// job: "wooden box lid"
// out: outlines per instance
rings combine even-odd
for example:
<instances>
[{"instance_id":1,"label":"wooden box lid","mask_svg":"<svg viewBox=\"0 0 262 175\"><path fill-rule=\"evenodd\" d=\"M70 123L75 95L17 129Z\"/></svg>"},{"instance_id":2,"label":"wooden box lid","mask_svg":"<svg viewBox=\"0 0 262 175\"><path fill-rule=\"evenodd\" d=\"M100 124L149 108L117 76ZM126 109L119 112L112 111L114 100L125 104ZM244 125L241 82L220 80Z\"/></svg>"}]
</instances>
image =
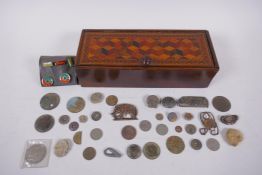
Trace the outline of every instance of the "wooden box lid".
<instances>
[{"instance_id":1,"label":"wooden box lid","mask_svg":"<svg viewBox=\"0 0 262 175\"><path fill-rule=\"evenodd\" d=\"M76 62L76 66L105 66L128 67L141 66L146 65L164 67L201 68L216 68L218 65L208 31L204 30L93 30L87 29L89 30L83 30L82 33L78 50Z\"/></svg>"}]
</instances>

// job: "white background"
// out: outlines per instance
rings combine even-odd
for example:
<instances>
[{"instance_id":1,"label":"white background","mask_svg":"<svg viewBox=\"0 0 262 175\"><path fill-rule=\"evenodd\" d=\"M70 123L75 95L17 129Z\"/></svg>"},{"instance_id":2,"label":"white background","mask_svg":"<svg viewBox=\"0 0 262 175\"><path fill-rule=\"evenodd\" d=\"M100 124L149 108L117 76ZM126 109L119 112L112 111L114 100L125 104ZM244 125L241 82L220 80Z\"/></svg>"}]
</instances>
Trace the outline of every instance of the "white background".
<instances>
[{"instance_id":1,"label":"white background","mask_svg":"<svg viewBox=\"0 0 262 175\"><path fill-rule=\"evenodd\" d=\"M261 114L262 86L261 80L262 70L262 33L262 1L256 0L229 0L214 1L210 0L187 1L163 0L159 1L149 0L137 0L127 1L123 0L65 1L46 0L42 1L4 1L0 0L0 52L1 56L0 103L0 175L13 174L50 174L115 174L151 174L207 174L211 175L226 174L247 174L262 175L262 135L262 118ZM182 89L168 88L164 89L114 88L83 88L79 86L48 88L41 88L39 80L38 58L42 55L76 55L81 30L86 28L161 29L206 29L210 32L221 69L208 88L202 89ZM179 134L175 133L174 126L188 123L181 118L181 114L186 111L194 113L195 117L192 122L199 127L201 126L198 116L199 112L207 110L212 112L217 116L222 115L211 106L207 109L187 109L177 108L167 110L161 107L154 109L146 108L143 100L147 94L155 94L163 97L168 95L178 98L185 95L196 95L205 96L211 101L215 95L224 95L232 101L232 107L228 114L238 114L240 118L239 122L232 127L240 129L244 133L245 139L238 147L229 146L220 135L216 137L221 144L221 149L216 152L209 151L204 144L209 135L203 136L197 134L190 136L185 133ZM113 94L118 96L120 102L135 103L139 111L139 119L149 119L154 127L149 132L145 133L138 129L138 121L120 122L114 122L109 114L113 110L104 103L97 105L91 104L89 98L91 93L100 91L106 95ZM58 117L63 114L69 114L73 122L77 121L80 114L90 115L93 110L102 110L103 116L102 121L96 122L90 120L85 124L81 124L79 129L83 131L83 145L74 145L73 149L65 158L56 158L53 153L53 144L60 138L72 138L73 132L69 131L68 126L62 126L57 121ZM42 138L53 140L49 166L46 168L32 169L19 169L26 140ZM133 142L142 146L149 141L156 141L161 147L161 156L155 160L149 160L142 156L136 160L129 159L125 153L126 147ZM53 129L46 133L39 133L35 131L34 126L35 119L43 113L52 114L56 119L56 123ZM165 147L165 139L171 135L180 135L186 143L186 148L182 154L178 155L171 154ZM41 96L49 92L57 92L61 98L61 103L57 108L49 112L41 109L39 103ZM67 111L65 107L67 100L73 96L81 96L85 98L87 104L85 110L77 114L72 114ZM127 124L133 124L138 130L138 135L133 141L127 141L121 138L120 133L122 127ZM159 122L154 117L155 113L160 112L165 113L175 111L179 113L179 120L175 123L171 123L166 120ZM121 159L108 158L103 155L102 150L108 146L113 146L125 154ZM97 150L97 155L93 161L83 160L82 151L86 146L94 146ZM102 128L105 136L99 141L92 141L89 136L90 130L96 127ZM170 132L165 136L158 136L154 129L157 123L167 124ZM199 138L204 145L201 151L193 151L189 145L190 138ZM220 123L218 124L221 130L228 127Z\"/></svg>"}]
</instances>

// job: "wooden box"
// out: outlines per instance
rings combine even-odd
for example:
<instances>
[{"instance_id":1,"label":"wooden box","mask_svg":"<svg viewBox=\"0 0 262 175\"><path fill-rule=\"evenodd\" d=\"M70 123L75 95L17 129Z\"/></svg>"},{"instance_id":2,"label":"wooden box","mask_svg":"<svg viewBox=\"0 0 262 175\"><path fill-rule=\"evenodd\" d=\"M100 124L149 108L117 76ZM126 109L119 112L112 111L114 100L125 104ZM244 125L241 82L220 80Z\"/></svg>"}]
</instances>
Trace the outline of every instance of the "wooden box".
<instances>
[{"instance_id":1,"label":"wooden box","mask_svg":"<svg viewBox=\"0 0 262 175\"><path fill-rule=\"evenodd\" d=\"M200 88L207 87L212 79L218 71L219 67L208 31L204 30L88 30L82 30L81 37L76 59L76 70L80 85L87 87L163 87L192 88Z\"/></svg>"}]
</instances>

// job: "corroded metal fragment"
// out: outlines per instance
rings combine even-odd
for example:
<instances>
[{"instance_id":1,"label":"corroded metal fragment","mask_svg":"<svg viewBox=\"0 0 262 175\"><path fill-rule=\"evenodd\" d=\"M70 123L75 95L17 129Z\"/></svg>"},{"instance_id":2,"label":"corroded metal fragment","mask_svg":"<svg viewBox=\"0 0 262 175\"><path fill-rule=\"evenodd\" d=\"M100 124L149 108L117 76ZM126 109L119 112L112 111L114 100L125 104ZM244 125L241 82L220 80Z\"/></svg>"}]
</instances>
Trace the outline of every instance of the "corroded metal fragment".
<instances>
[{"instance_id":1,"label":"corroded metal fragment","mask_svg":"<svg viewBox=\"0 0 262 175\"><path fill-rule=\"evenodd\" d=\"M137 120L137 109L134 105L130 104L118 104L120 105L116 105L112 113L111 113L114 118L114 120Z\"/></svg>"},{"instance_id":2,"label":"corroded metal fragment","mask_svg":"<svg viewBox=\"0 0 262 175\"><path fill-rule=\"evenodd\" d=\"M181 97L178 101L178 105L181 107L208 107L208 102L207 98L203 97L191 96L185 96Z\"/></svg>"},{"instance_id":3,"label":"corroded metal fragment","mask_svg":"<svg viewBox=\"0 0 262 175\"><path fill-rule=\"evenodd\" d=\"M217 124L213 115L211 112L203 112L201 113L200 114L200 119L204 127L205 128L200 128L200 130L199 130L202 135L205 135L206 134L208 130L210 130L210 134L214 135L218 135L219 134L219 130Z\"/></svg>"}]
</instances>

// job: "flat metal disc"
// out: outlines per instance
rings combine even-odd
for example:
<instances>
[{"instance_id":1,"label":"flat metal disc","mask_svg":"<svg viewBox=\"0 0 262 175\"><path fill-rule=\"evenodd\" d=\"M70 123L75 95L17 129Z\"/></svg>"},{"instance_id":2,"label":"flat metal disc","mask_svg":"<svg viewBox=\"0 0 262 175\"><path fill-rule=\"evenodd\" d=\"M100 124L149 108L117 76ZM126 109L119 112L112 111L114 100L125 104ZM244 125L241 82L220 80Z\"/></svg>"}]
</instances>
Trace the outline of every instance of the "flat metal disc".
<instances>
[{"instance_id":1,"label":"flat metal disc","mask_svg":"<svg viewBox=\"0 0 262 175\"><path fill-rule=\"evenodd\" d=\"M143 148L143 152L146 158L153 160L154 159L158 158L160 154L160 147L158 146L159 145L153 142L149 142L145 144Z\"/></svg>"},{"instance_id":2,"label":"flat metal disc","mask_svg":"<svg viewBox=\"0 0 262 175\"><path fill-rule=\"evenodd\" d=\"M162 136L167 134L168 132L168 127L164 124L158 124L156 127L156 131L159 135L163 135Z\"/></svg>"},{"instance_id":3,"label":"flat metal disc","mask_svg":"<svg viewBox=\"0 0 262 175\"><path fill-rule=\"evenodd\" d=\"M95 104L97 103L101 103L103 101L104 97L104 95L102 93L98 92L94 93L93 93L90 98L90 101Z\"/></svg>"},{"instance_id":4,"label":"flat metal disc","mask_svg":"<svg viewBox=\"0 0 262 175\"><path fill-rule=\"evenodd\" d=\"M170 122L175 122L176 121L178 117L176 113L175 112L171 112L169 113L168 113L167 117Z\"/></svg>"},{"instance_id":5,"label":"flat metal disc","mask_svg":"<svg viewBox=\"0 0 262 175\"><path fill-rule=\"evenodd\" d=\"M67 115L63 115L59 117L59 123L63 125L68 124L70 120L70 117Z\"/></svg>"},{"instance_id":6,"label":"flat metal disc","mask_svg":"<svg viewBox=\"0 0 262 175\"><path fill-rule=\"evenodd\" d=\"M192 148L192 149L196 150L200 150L202 148L202 144L200 140L196 139L192 139L190 143L190 144Z\"/></svg>"},{"instance_id":7,"label":"flat metal disc","mask_svg":"<svg viewBox=\"0 0 262 175\"><path fill-rule=\"evenodd\" d=\"M41 108L45 109L46 110L51 110L55 108L59 105L60 99L59 95L55 93L49 93L47 94L46 94L41 98L40 103Z\"/></svg>"},{"instance_id":8,"label":"flat metal disc","mask_svg":"<svg viewBox=\"0 0 262 175\"><path fill-rule=\"evenodd\" d=\"M196 133L197 129L195 125L191 124L187 124L185 127L185 131L189 134L192 135Z\"/></svg>"},{"instance_id":9,"label":"flat metal disc","mask_svg":"<svg viewBox=\"0 0 262 175\"><path fill-rule=\"evenodd\" d=\"M140 157L142 153L141 147L139 145L135 144L130 144L132 145L129 145L127 149L127 153L128 157L132 159L136 159Z\"/></svg>"},{"instance_id":10,"label":"flat metal disc","mask_svg":"<svg viewBox=\"0 0 262 175\"><path fill-rule=\"evenodd\" d=\"M42 115L35 121L35 125L34 125L36 130L39 132L46 132L53 128L55 122L54 118L51 115L45 114L43 115Z\"/></svg>"},{"instance_id":11,"label":"flat metal disc","mask_svg":"<svg viewBox=\"0 0 262 175\"><path fill-rule=\"evenodd\" d=\"M220 146L220 144L217 140L213 138L209 138L206 142L206 146L212 151L216 151L219 150Z\"/></svg>"},{"instance_id":12,"label":"flat metal disc","mask_svg":"<svg viewBox=\"0 0 262 175\"><path fill-rule=\"evenodd\" d=\"M79 123L77 122L71 122L69 125L69 129L72 131L76 131L79 127Z\"/></svg>"},{"instance_id":13,"label":"flat metal disc","mask_svg":"<svg viewBox=\"0 0 262 175\"><path fill-rule=\"evenodd\" d=\"M176 132L181 133L182 131L183 130L181 126L176 126L175 129Z\"/></svg>"},{"instance_id":14,"label":"flat metal disc","mask_svg":"<svg viewBox=\"0 0 262 175\"><path fill-rule=\"evenodd\" d=\"M217 96L213 98L212 103L215 109L221 112L225 112L229 111L231 107L231 103L230 102L226 97L221 96Z\"/></svg>"},{"instance_id":15,"label":"flat metal disc","mask_svg":"<svg viewBox=\"0 0 262 175\"><path fill-rule=\"evenodd\" d=\"M83 157L87 160L93 160L91 159L95 158L96 154L96 152L95 148L91 147L87 147L83 152Z\"/></svg>"},{"instance_id":16,"label":"flat metal disc","mask_svg":"<svg viewBox=\"0 0 262 175\"><path fill-rule=\"evenodd\" d=\"M106 104L110 106L115 106L118 102L118 98L114 95L109 95L106 99Z\"/></svg>"},{"instance_id":17,"label":"flat metal disc","mask_svg":"<svg viewBox=\"0 0 262 175\"><path fill-rule=\"evenodd\" d=\"M147 106L150 108L157 108L160 103L160 99L155 95L149 95L146 100Z\"/></svg>"},{"instance_id":18,"label":"flat metal disc","mask_svg":"<svg viewBox=\"0 0 262 175\"><path fill-rule=\"evenodd\" d=\"M36 164L40 162L46 157L47 153L47 149L45 145L43 144L35 144L31 145L26 151L25 156L25 161L28 163L32 164Z\"/></svg>"},{"instance_id":19,"label":"flat metal disc","mask_svg":"<svg viewBox=\"0 0 262 175\"><path fill-rule=\"evenodd\" d=\"M80 115L79 118L79 122L84 123L86 123L88 121L88 117L85 115Z\"/></svg>"},{"instance_id":20,"label":"flat metal disc","mask_svg":"<svg viewBox=\"0 0 262 175\"><path fill-rule=\"evenodd\" d=\"M145 132L150 130L152 126L151 122L147 120L142 120L139 124L140 129L143 131L145 131Z\"/></svg>"},{"instance_id":21,"label":"flat metal disc","mask_svg":"<svg viewBox=\"0 0 262 175\"><path fill-rule=\"evenodd\" d=\"M67 103L67 107L68 111L72 112L73 113L77 113L83 110L85 106L85 102L83 98L81 97L72 97Z\"/></svg>"},{"instance_id":22,"label":"flat metal disc","mask_svg":"<svg viewBox=\"0 0 262 175\"><path fill-rule=\"evenodd\" d=\"M164 116L162 113L157 113L155 116L157 120L163 120Z\"/></svg>"},{"instance_id":23,"label":"flat metal disc","mask_svg":"<svg viewBox=\"0 0 262 175\"><path fill-rule=\"evenodd\" d=\"M90 136L93 140L97 140L101 139L103 135L103 131L101 129L97 128L93 129L90 133Z\"/></svg>"},{"instance_id":24,"label":"flat metal disc","mask_svg":"<svg viewBox=\"0 0 262 175\"><path fill-rule=\"evenodd\" d=\"M67 155L71 149L72 147L72 141L69 139L60 139L60 141L59 139L55 145L54 150L54 154L58 157L63 157Z\"/></svg>"},{"instance_id":25,"label":"flat metal disc","mask_svg":"<svg viewBox=\"0 0 262 175\"><path fill-rule=\"evenodd\" d=\"M177 136L171 136L167 138L166 144L167 148L171 153L178 154L182 153L185 148L185 145L183 139Z\"/></svg>"},{"instance_id":26,"label":"flat metal disc","mask_svg":"<svg viewBox=\"0 0 262 175\"><path fill-rule=\"evenodd\" d=\"M194 117L192 113L185 113L184 115L184 119L188 121L193 119Z\"/></svg>"},{"instance_id":27,"label":"flat metal disc","mask_svg":"<svg viewBox=\"0 0 262 175\"><path fill-rule=\"evenodd\" d=\"M128 125L124 127L123 126L121 133L123 138L127 139L128 140L133 140L131 139L135 138L136 134L136 130L133 126L129 125Z\"/></svg>"},{"instance_id":28,"label":"flat metal disc","mask_svg":"<svg viewBox=\"0 0 262 175\"><path fill-rule=\"evenodd\" d=\"M176 102L174 98L172 97L164 97L161 101L161 105L162 103L163 107L168 108L173 108L176 104Z\"/></svg>"},{"instance_id":29,"label":"flat metal disc","mask_svg":"<svg viewBox=\"0 0 262 175\"><path fill-rule=\"evenodd\" d=\"M91 118L95 121L97 121L101 119L102 118L102 114L98 111L96 111L91 114Z\"/></svg>"}]
</instances>

